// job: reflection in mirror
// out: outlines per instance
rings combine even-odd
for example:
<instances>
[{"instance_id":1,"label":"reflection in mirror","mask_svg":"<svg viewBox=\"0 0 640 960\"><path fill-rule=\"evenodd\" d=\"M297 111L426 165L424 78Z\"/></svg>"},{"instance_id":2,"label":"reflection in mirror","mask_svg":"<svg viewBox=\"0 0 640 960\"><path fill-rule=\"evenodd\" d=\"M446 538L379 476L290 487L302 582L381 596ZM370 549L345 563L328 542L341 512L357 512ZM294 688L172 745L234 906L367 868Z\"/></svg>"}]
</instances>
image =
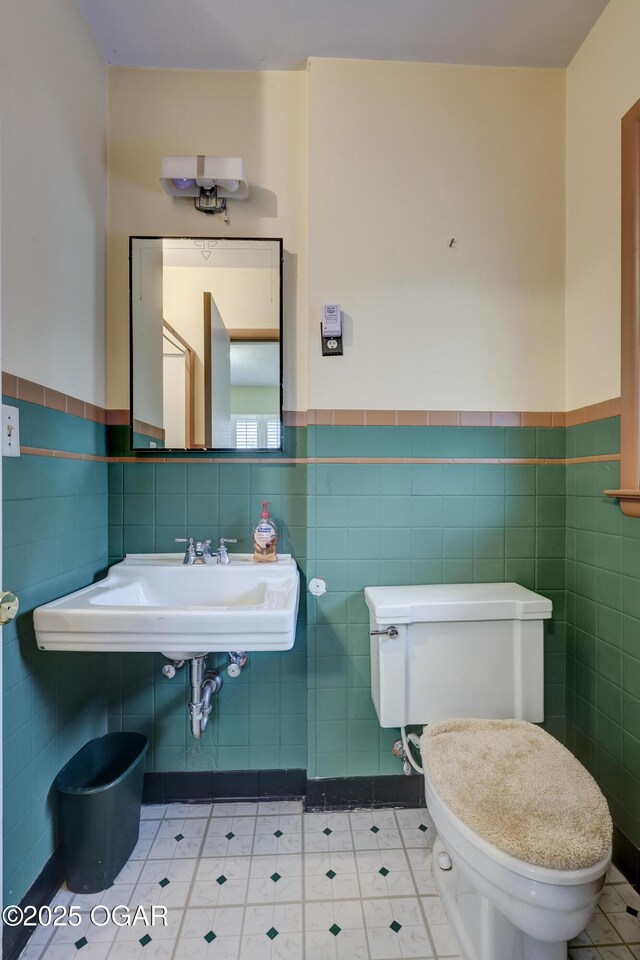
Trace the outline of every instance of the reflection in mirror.
<instances>
[{"instance_id":1,"label":"reflection in mirror","mask_svg":"<svg viewBox=\"0 0 640 960\"><path fill-rule=\"evenodd\" d=\"M279 450L282 444L281 360L282 354L282 241L254 239L170 238L130 238L131 302L131 421L132 449L142 450L156 449Z\"/></svg>"}]
</instances>

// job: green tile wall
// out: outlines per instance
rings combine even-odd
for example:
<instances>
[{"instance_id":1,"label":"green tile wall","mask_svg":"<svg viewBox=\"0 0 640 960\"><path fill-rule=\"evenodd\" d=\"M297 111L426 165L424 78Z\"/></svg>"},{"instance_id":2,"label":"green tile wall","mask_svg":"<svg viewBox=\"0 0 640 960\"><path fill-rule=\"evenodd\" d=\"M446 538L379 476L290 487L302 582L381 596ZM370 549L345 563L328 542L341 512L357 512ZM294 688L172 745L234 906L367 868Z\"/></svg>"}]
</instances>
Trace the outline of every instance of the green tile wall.
<instances>
[{"instance_id":1,"label":"green tile wall","mask_svg":"<svg viewBox=\"0 0 640 960\"><path fill-rule=\"evenodd\" d=\"M5 633L6 893L17 899L34 879L53 847L49 789L55 772L80 744L104 729L107 709L109 729L139 729L151 737L150 770L306 767L310 776L368 775L400 772L389 750L397 732L379 728L370 698L368 618L361 588L374 583L516 580L552 598L555 613L545 632L547 728L569 744L604 786L618 826L640 845L640 522L626 518L602 490L618 485L618 463L568 465L484 464L283 464L277 455L268 463L129 463L108 465L33 457L4 461L5 583L19 589L24 613ZM280 550L294 554L302 573L301 607L295 646L289 653L254 654L240 678L226 681L204 738L196 744L189 734L186 715L187 677L183 671L170 682L161 676L162 657L46 655L36 651L29 612L38 604L89 582L105 568L108 478L108 562L117 562L125 553L173 550L175 537L239 537L238 549L247 550L262 499L268 499L281 531ZM520 428L319 427L286 431L286 456L331 457L569 457L618 452L619 423L616 418L566 429ZM22 403L23 444L104 453L104 431L96 425ZM306 583L314 575L325 577L330 590L318 600L307 596ZM109 452L126 452L126 435L110 429ZM225 666L225 657L211 656L210 662Z\"/></svg>"},{"instance_id":2,"label":"green tile wall","mask_svg":"<svg viewBox=\"0 0 640 960\"><path fill-rule=\"evenodd\" d=\"M239 679L226 681L205 737L197 744L190 737L186 716L187 691L184 673L167 682L161 675L162 658L110 657L110 728L140 729L152 738L148 767L158 770L289 766L306 766L310 776L367 775L400 771L389 747L398 734L379 727L370 698L368 620L362 589L369 583L517 580L553 598L555 616L547 631L547 724L558 736L564 736L564 592L565 470L563 466L468 464L317 464L307 465L266 464L205 463L113 464L109 466L109 537L112 562L127 552L175 549L174 538L237 536L240 549L247 551L262 499L268 499L281 531L281 551L293 553L303 573L301 613L296 644L290 654L253 655ZM285 432L286 449L313 456L564 457L564 429L318 427ZM328 580L329 592L317 601L306 594L306 581L315 574ZM211 663L224 663L224 657L210 656Z\"/></svg>"},{"instance_id":3,"label":"green tile wall","mask_svg":"<svg viewBox=\"0 0 640 960\"><path fill-rule=\"evenodd\" d=\"M623 516L616 500L603 496L603 490L619 488L619 463L603 462L595 464L576 464L567 466L567 518L566 541L567 598L567 742L599 781L609 801L615 823L636 845L640 846L640 520ZM566 430L568 456L584 456L619 452L619 421L612 419L570 428Z\"/></svg>"},{"instance_id":4,"label":"green tile wall","mask_svg":"<svg viewBox=\"0 0 640 960\"><path fill-rule=\"evenodd\" d=\"M86 585L103 574L107 564L107 469L105 464L78 460L26 456L3 460L3 584L18 592L21 608L17 619L3 628L4 835L4 903L18 902L38 875L55 847L54 805L50 790L55 774L84 742L106 731L106 697L103 689L106 660L104 656L46 653L37 650L31 612L37 606ZM23 445L99 454L105 451L105 429L92 422L12 399L5 401L21 409L21 438Z\"/></svg>"},{"instance_id":5,"label":"green tile wall","mask_svg":"<svg viewBox=\"0 0 640 960\"><path fill-rule=\"evenodd\" d=\"M390 750L398 732L379 727L370 694L368 615L363 594L364 585L515 580L552 598L555 616L545 632L547 727L560 737L564 736L565 635L564 630L564 533L565 471L563 466L468 464L319 464L309 468L309 487L315 501L315 526L310 529L309 573L326 579L330 590L321 598L308 598L308 768L311 776L349 776L399 773L399 763ZM506 431L493 432L483 441L482 430L459 430L466 438L455 448L457 456L472 456L498 439L502 451ZM435 457L452 442L439 428L424 428L423 449L431 446ZM338 428L366 432L371 428ZM428 436L431 429L438 431L436 439ZM533 430L531 440L540 443Z\"/></svg>"},{"instance_id":6,"label":"green tile wall","mask_svg":"<svg viewBox=\"0 0 640 960\"><path fill-rule=\"evenodd\" d=\"M181 669L171 681L162 676L163 656L110 655L109 659L109 729L139 730L149 736L148 770L244 769L306 767L306 662L305 583L308 521L307 468L303 465L269 464L195 464L109 464L109 547L111 563L130 552L177 551L175 537L211 538L214 544L220 536L237 537L236 551L251 550L251 532L258 520L262 500L268 500L280 531L279 550L295 555L303 575L300 612L294 649L281 653L252 653L239 678L231 679L223 672L224 684L203 739L196 741L191 736L187 716L189 693L187 669ZM208 664L226 670L226 656L211 654Z\"/></svg>"}]
</instances>

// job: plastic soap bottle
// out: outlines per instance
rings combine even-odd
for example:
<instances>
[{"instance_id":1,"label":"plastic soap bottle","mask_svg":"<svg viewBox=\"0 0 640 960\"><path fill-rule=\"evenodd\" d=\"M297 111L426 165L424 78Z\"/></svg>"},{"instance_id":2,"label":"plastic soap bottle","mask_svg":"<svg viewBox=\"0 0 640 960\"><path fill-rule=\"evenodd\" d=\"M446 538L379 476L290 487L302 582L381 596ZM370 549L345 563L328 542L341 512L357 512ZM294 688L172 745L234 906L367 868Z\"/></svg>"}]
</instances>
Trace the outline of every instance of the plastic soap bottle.
<instances>
[{"instance_id":1,"label":"plastic soap bottle","mask_svg":"<svg viewBox=\"0 0 640 960\"><path fill-rule=\"evenodd\" d=\"M254 562L273 562L277 561L276 547L278 536L277 530L271 518L267 509L268 503L263 501L263 509L260 515L260 520L254 531Z\"/></svg>"}]
</instances>

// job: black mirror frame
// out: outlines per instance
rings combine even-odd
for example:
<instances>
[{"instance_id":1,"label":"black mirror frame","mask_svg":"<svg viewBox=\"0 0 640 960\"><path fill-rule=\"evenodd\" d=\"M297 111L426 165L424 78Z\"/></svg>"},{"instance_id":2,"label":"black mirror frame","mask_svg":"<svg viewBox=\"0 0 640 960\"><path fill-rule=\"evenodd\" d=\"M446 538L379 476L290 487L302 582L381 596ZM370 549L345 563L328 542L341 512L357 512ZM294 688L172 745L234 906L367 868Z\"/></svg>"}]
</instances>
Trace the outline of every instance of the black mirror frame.
<instances>
[{"instance_id":1,"label":"black mirror frame","mask_svg":"<svg viewBox=\"0 0 640 960\"><path fill-rule=\"evenodd\" d=\"M206 453L217 453L249 458L262 454L273 455L284 451L283 389L284 370L283 339L284 332L283 315L283 238L263 237L218 237L206 236L188 237L176 235L171 236L129 235L129 418L129 452L138 456L151 456L156 458L165 454L180 454L184 457ZM201 447L183 448L155 447L157 448L135 447L134 442L133 390L133 337L132 254L133 240L150 240L150 239L219 240L247 241L277 243L279 252L279 357L280 369L279 386L280 408L280 447L241 449L232 447L218 448Z\"/></svg>"}]
</instances>

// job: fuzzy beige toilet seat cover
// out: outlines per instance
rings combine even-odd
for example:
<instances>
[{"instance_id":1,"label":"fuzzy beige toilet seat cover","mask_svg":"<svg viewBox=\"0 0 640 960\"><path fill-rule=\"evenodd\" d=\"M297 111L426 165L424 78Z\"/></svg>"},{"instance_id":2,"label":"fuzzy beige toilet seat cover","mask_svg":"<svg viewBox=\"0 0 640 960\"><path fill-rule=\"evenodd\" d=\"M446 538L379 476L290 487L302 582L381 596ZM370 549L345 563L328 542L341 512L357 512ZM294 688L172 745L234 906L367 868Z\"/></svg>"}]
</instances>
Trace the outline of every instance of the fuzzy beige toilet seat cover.
<instances>
[{"instance_id":1,"label":"fuzzy beige toilet seat cover","mask_svg":"<svg viewBox=\"0 0 640 960\"><path fill-rule=\"evenodd\" d=\"M420 743L423 761L434 789L453 813L482 838L514 857L532 864L555 869L577 869L592 865L608 854L612 836L612 823L606 800L592 777L574 756L554 738L532 723L516 720L453 719L425 727Z\"/></svg>"}]
</instances>

